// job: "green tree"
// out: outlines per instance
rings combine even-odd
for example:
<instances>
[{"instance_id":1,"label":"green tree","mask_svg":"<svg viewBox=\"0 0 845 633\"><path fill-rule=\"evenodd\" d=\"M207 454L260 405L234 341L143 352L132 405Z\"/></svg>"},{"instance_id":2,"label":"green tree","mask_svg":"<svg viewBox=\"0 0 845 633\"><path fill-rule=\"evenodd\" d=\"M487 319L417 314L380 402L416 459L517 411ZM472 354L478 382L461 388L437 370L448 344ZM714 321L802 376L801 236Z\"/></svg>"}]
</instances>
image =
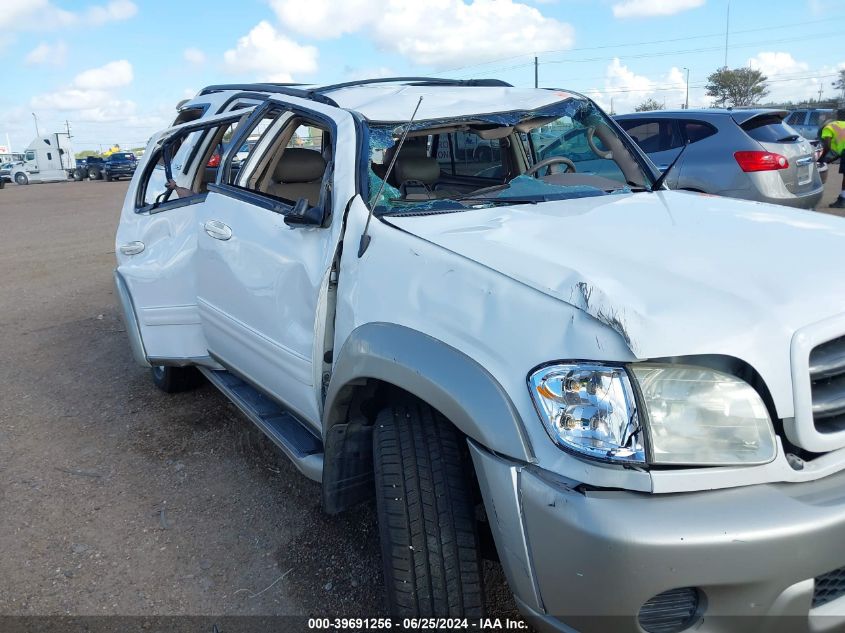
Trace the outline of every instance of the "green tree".
<instances>
[{"instance_id":1,"label":"green tree","mask_svg":"<svg viewBox=\"0 0 845 633\"><path fill-rule=\"evenodd\" d=\"M721 107L728 106L732 107L753 105L758 102L769 93L766 83L767 77L758 70L749 68L730 69L723 67L709 75L706 86L707 96L715 97L714 105Z\"/></svg>"},{"instance_id":2,"label":"green tree","mask_svg":"<svg viewBox=\"0 0 845 633\"><path fill-rule=\"evenodd\" d=\"M838 71L839 75L838 79L832 84L834 88L843 92L843 95L845 95L845 69L843 69Z\"/></svg>"},{"instance_id":3,"label":"green tree","mask_svg":"<svg viewBox=\"0 0 845 633\"><path fill-rule=\"evenodd\" d=\"M664 105L656 100L652 98L648 98L635 107L634 112L640 112L656 110L660 110L664 109Z\"/></svg>"}]
</instances>

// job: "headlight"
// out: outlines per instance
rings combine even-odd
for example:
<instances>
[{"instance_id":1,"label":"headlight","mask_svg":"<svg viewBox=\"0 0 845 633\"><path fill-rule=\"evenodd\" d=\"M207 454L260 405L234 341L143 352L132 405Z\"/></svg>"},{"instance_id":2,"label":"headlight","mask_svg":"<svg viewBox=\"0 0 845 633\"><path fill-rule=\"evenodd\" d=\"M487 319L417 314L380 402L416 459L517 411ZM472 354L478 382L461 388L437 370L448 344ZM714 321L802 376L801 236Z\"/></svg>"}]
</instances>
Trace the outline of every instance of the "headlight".
<instances>
[{"instance_id":1,"label":"headlight","mask_svg":"<svg viewBox=\"0 0 845 633\"><path fill-rule=\"evenodd\" d=\"M757 392L745 382L728 374L702 367L680 365L630 364L628 369L597 364L573 363L544 367L528 376L531 394L542 421L552 439L561 447L601 460L625 463L645 463L647 454L649 463L659 465L747 465L769 463L776 455L775 435L765 406ZM632 380L636 383L637 393L635 398Z\"/></svg>"},{"instance_id":2,"label":"headlight","mask_svg":"<svg viewBox=\"0 0 845 633\"><path fill-rule=\"evenodd\" d=\"M757 392L749 385L736 377L710 369L695 366L632 364L630 368L639 386L648 415L647 433L649 446L650 462L658 464L733 465L763 464L773 460L776 453L775 437L766 407Z\"/></svg>"},{"instance_id":3,"label":"headlight","mask_svg":"<svg viewBox=\"0 0 845 633\"><path fill-rule=\"evenodd\" d=\"M598 459L631 463L645 463L645 453L642 445L636 404L628 376L624 368L599 365L573 364L547 367L534 372L529 378L532 396L541 418L551 438L560 446Z\"/></svg>"}]
</instances>

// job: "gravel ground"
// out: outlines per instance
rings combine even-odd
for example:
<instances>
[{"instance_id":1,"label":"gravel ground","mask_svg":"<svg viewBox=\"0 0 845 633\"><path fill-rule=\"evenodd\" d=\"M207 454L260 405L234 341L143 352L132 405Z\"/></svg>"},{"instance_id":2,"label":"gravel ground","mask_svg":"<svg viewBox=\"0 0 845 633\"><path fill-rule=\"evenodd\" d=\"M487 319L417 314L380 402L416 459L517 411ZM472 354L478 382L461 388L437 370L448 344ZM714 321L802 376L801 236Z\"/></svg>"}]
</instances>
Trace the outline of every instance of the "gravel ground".
<instances>
[{"instance_id":1,"label":"gravel ground","mask_svg":"<svg viewBox=\"0 0 845 633\"><path fill-rule=\"evenodd\" d=\"M234 407L209 384L187 394L168 395L155 390L147 372L133 363L112 290L113 238L127 183L82 182L22 186L9 185L0 192L0 214L4 227L0 240L0 406L0 615L253 615L384 616L378 537L373 506L366 505L336 518L320 512L318 485L307 480L283 459L265 459L239 449L244 421ZM486 564L490 614L500 617L515 616L515 609L498 564Z\"/></svg>"},{"instance_id":2,"label":"gravel ground","mask_svg":"<svg viewBox=\"0 0 845 633\"><path fill-rule=\"evenodd\" d=\"M0 615L186 615L221 616L260 615L375 616L384 614L374 507L366 505L337 518L320 513L318 488L283 460L259 458L238 449L244 421L234 408L208 384L187 394L169 396L154 389L146 371L133 364L112 292L113 236L126 183L74 182L22 187L11 185L0 191L0 272L0 426ZM492 616L514 617L515 610L499 566L487 563L488 610ZM842 180L833 167L819 211L835 198Z\"/></svg>"}]
</instances>

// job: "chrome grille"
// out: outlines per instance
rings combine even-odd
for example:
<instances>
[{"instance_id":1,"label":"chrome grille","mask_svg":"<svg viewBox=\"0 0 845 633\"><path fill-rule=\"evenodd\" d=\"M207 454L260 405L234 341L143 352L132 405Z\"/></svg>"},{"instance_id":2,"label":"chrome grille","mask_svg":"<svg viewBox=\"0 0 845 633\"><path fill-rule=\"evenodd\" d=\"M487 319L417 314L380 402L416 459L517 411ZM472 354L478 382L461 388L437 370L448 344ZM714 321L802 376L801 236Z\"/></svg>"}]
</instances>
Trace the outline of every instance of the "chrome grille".
<instances>
[{"instance_id":1,"label":"chrome grille","mask_svg":"<svg viewBox=\"0 0 845 633\"><path fill-rule=\"evenodd\" d=\"M817 345L810 353L809 366L811 383L813 420L817 431L821 433L832 433L845 430L845 336Z\"/></svg>"},{"instance_id":2,"label":"chrome grille","mask_svg":"<svg viewBox=\"0 0 845 633\"><path fill-rule=\"evenodd\" d=\"M819 607L845 595L845 567L844 567L815 578L815 586L812 603L813 608Z\"/></svg>"}]
</instances>

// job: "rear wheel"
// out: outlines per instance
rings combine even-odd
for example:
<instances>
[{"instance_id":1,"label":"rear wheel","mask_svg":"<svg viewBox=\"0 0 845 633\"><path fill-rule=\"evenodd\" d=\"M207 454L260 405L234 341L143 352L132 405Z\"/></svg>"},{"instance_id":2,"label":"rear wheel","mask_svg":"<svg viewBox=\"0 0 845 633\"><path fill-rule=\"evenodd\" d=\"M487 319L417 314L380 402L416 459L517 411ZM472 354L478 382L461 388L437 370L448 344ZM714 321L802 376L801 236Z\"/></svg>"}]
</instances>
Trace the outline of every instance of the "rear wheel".
<instances>
[{"instance_id":1,"label":"rear wheel","mask_svg":"<svg viewBox=\"0 0 845 633\"><path fill-rule=\"evenodd\" d=\"M172 367L159 365L152 367L152 375L154 384L160 389L167 393L175 393L189 390L199 385L201 381L201 375L197 369L193 367Z\"/></svg>"},{"instance_id":2,"label":"rear wheel","mask_svg":"<svg viewBox=\"0 0 845 633\"><path fill-rule=\"evenodd\" d=\"M373 447L378 520L381 540L382 560L389 610L393 617L481 617L484 611L482 577L468 456L464 439L444 417L427 405L413 398L401 399L378 414L373 433Z\"/></svg>"},{"instance_id":3,"label":"rear wheel","mask_svg":"<svg viewBox=\"0 0 845 633\"><path fill-rule=\"evenodd\" d=\"M29 181L27 175L23 173L18 173L15 177L15 182L19 185L25 185L29 184Z\"/></svg>"},{"instance_id":4,"label":"rear wheel","mask_svg":"<svg viewBox=\"0 0 845 633\"><path fill-rule=\"evenodd\" d=\"M98 170L92 167L93 168L89 168L88 172L88 176L89 180L95 180L99 179L100 175Z\"/></svg>"},{"instance_id":5,"label":"rear wheel","mask_svg":"<svg viewBox=\"0 0 845 633\"><path fill-rule=\"evenodd\" d=\"M76 168L73 173L73 180L75 181L79 181L83 180L84 177L83 172L80 168Z\"/></svg>"}]
</instances>

